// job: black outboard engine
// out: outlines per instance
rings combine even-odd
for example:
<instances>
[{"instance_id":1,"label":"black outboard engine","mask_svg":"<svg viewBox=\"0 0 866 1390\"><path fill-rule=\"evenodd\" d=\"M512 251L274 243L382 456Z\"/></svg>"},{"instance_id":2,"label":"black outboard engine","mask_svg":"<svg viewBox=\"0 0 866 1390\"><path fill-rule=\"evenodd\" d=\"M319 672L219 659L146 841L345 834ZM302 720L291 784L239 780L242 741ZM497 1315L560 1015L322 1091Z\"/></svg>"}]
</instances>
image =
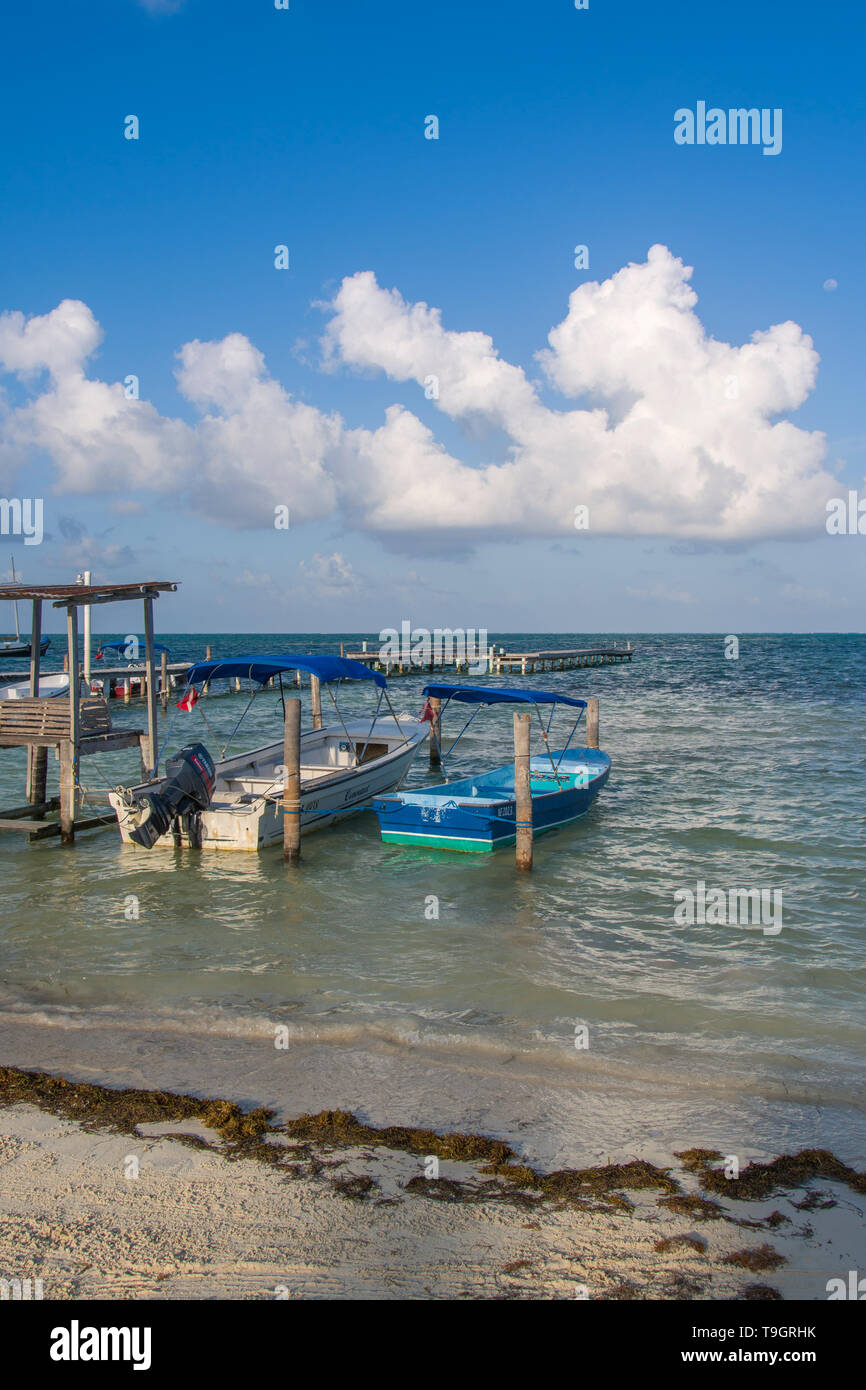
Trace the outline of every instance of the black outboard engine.
<instances>
[{"instance_id":1,"label":"black outboard engine","mask_svg":"<svg viewBox=\"0 0 866 1390\"><path fill-rule=\"evenodd\" d=\"M161 792L141 792L134 796L134 802L141 812L136 827L130 830L130 839L149 849L167 832L173 823L182 820L191 842L199 847L201 843L199 813L210 804L215 780L215 768L212 758L203 744L195 743L184 748L165 762L165 779Z\"/></svg>"}]
</instances>

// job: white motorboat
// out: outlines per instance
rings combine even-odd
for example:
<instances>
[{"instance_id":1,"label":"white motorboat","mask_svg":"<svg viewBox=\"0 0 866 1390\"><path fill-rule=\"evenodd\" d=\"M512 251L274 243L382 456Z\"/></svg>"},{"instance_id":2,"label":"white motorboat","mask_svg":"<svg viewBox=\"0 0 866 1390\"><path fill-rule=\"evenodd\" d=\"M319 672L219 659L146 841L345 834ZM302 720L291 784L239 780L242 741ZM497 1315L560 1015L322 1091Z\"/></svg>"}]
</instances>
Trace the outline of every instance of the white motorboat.
<instances>
[{"instance_id":1,"label":"white motorboat","mask_svg":"<svg viewBox=\"0 0 866 1390\"><path fill-rule=\"evenodd\" d=\"M301 833L310 833L369 806L371 798L399 788L427 735L429 725L409 715L379 715L382 698L387 696L384 676L355 661L329 657L266 656L197 663L188 674L188 689L223 678L245 678L263 685L284 670L307 670L325 683L346 678L375 680L381 692L373 718L355 718L303 733L300 740ZM209 786L184 802L171 775L109 793L124 843L254 852L283 840L284 742L279 740L210 764L206 749L194 744L179 755L181 777L193 763L202 775L192 772L196 787ZM148 820L152 828L142 835L142 828Z\"/></svg>"},{"instance_id":2,"label":"white motorboat","mask_svg":"<svg viewBox=\"0 0 866 1390\"><path fill-rule=\"evenodd\" d=\"M69 675L64 673L58 673L49 675L39 675L38 694L40 698L48 698L69 694ZM25 680L0 686L0 700L12 700L30 698L30 680Z\"/></svg>"}]
</instances>

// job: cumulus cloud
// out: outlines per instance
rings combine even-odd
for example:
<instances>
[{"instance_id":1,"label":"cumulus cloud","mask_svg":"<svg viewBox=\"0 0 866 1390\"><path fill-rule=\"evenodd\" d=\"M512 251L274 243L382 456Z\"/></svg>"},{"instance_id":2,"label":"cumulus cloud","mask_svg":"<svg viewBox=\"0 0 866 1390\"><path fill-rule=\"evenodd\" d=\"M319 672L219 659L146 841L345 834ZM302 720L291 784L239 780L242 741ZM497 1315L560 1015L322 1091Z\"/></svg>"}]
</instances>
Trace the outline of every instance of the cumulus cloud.
<instances>
[{"instance_id":1,"label":"cumulus cloud","mask_svg":"<svg viewBox=\"0 0 866 1390\"><path fill-rule=\"evenodd\" d=\"M423 385L441 411L460 423L483 417L512 440L507 462L474 469L449 456L415 414L393 406L380 430L353 435L371 489L369 520L374 527L413 530L423 514L428 527L484 529L552 534L573 528L574 506L588 506L591 534L652 534L727 540L805 533L821 524L833 479L821 466L826 440L776 417L801 405L814 384L819 359L808 336L793 322L754 332L750 342L738 348L709 338L694 310L697 297L689 282L693 271L662 246L654 246L643 264L630 264L605 282L583 284L571 295L567 317L549 333L549 347L537 355L550 382L561 394L585 401L578 409L550 409L523 370L502 360L487 334L444 330L438 309L408 304L365 271L344 281L333 302L334 315L324 336L326 361L368 370L377 367L393 379Z\"/></svg>"},{"instance_id":2,"label":"cumulus cloud","mask_svg":"<svg viewBox=\"0 0 866 1390\"><path fill-rule=\"evenodd\" d=\"M84 367L103 336L89 308L78 301L65 301L47 315L27 320L18 313L0 315L0 368L30 383L40 372L49 376L46 386L22 406L4 411L0 455L9 465L33 452L48 454L57 468L57 490L63 494L143 489L184 494L189 506L212 518L236 525L273 525L274 505L288 505L297 521L330 515L336 504L333 482L322 469L323 459L339 441L343 422L294 400L267 373L262 354L240 333L212 343L189 342L179 351L178 387L201 414L195 425L161 415L150 402L128 398L123 385L87 378Z\"/></svg>"},{"instance_id":3,"label":"cumulus cloud","mask_svg":"<svg viewBox=\"0 0 866 1390\"><path fill-rule=\"evenodd\" d=\"M44 316L0 315L0 369L19 377L30 397L15 408L0 394L0 461L10 466L38 452L54 460L59 492L146 490L176 494L199 513L237 527L271 525L275 505L288 505L294 523L339 514L351 527L414 544L514 535L575 535L575 508L588 507L590 535L657 535L692 543L726 543L823 532L826 500L839 485L823 467L825 437L782 418L801 405L814 385L819 359L810 339L791 321L758 331L740 347L710 338L697 315L691 270L663 246L654 246L643 263L628 265L602 283L585 283L571 294L567 313L537 357L548 388L500 356L487 333L447 329L439 309L407 302L368 271L345 278L331 304L323 341L326 368L382 373L394 383L407 383L476 440L486 432L509 440L505 460L470 466L443 446L428 422L396 400L377 429L347 427L341 418L296 400L269 374L261 352L239 332L216 342L189 341L178 351L177 386L198 417L192 423L164 416L149 402L128 399L123 387L88 376L85 366L100 344L102 331L86 304L68 300Z\"/></svg>"}]
</instances>

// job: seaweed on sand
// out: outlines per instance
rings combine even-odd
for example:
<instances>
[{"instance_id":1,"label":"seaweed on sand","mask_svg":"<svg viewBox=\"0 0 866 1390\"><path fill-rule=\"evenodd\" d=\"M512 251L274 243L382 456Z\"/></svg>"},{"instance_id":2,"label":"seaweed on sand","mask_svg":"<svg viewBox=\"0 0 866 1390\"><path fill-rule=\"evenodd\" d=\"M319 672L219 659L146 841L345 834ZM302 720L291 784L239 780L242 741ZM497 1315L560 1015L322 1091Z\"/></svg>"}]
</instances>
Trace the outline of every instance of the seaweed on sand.
<instances>
[{"instance_id":1,"label":"seaweed on sand","mask_svg":"<svg viewBox=\"0 0 866 1390\"><path fill-rule=\"evenodd\" d=\"M741 1200L760 1200L768 1197L780 1189L799 1189L816 1176L843 1182L858 1193L866 1193L866 1173L861 1173L845 1164L830 1151L821 1149L804 1149L793 1155L782 1155L766 1163L752 1162L745 1167L737 1178L726 1178L724 1171L708 1167L703 1168L699 1184L704 1190Z\"/></svg>"}]
</instances>

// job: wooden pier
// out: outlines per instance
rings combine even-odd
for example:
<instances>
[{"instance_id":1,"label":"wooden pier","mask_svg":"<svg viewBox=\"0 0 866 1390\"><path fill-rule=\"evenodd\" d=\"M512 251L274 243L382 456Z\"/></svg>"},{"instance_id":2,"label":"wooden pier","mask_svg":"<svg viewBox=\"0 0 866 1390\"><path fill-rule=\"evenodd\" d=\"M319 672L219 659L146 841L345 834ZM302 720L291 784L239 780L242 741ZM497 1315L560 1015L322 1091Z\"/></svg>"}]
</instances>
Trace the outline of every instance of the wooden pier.
<instances>
[{"instance_id":1,"label":"wooden pier","mask_svg":"<svg viewBox=\"0 0 866 1390\"><path fill-rule=\"evenodd\" d=\"M26 833L31 840L58 834L63 844L73 844L76 831L102 825L114 816L79 817L85 791L81 781L81 757L138 746L143 775L150 775L157 758L157 677L154 659L153 602L161 592L175 592L177 585L170 581L146 581L135 584L103 585L81 584L27 586L19 583L0 585L0 599L32 601L31 654L29 673L30 697L0 702L0 748L27 748L26 804L0 813L0 830ZM142 676L147 714L146 729L113 729L108 700L83 691L78 638L78 611L91 605L133 600L143 601L145 658ZM41 662L42 608L45 601L66 612L67 641L66 668L69 674L69 695L44 697L38 695ZM60 762L60 797L50 799L46 793L48 749L54 747ZM44 817L59 808L60 820L48 821Z\"/></svg>"},{"instance_id":2,"label":"wooden pier","mask_svg":"<svg viewBox=\"0 0 866 1390\"><path fill-rule=\"evenodd\" d=\"M624 648L615 643L612 647L560 650L554 649L546 651L511 653L504 652L493 656L491 670L497 674L505 672L512 673L517 669L522 675L539 671L592 667L630 662L633 654L630 639Z\"/></svg>"},{"instance_id":3,"label":"wooden pier","mask_svg":"<svg viewBox=\"0 0 866 1390\"><path fill-rule=\"evenodd\" d=\"M476 655L470 658L440 655L422 659L414 658L382 657L376 651L344 651L344 643L340 648L340 654L382 672L389 679L395 676L429 673L451 669L456 673L483 674L519 673L523 675L544 671L573 669L621 664L632 660L633 652L631 640L624 645L616 643L608 647L572 649L554 649L530 652L507 652L491 646L485 655Z\"/></svg>"}]
</instances>

